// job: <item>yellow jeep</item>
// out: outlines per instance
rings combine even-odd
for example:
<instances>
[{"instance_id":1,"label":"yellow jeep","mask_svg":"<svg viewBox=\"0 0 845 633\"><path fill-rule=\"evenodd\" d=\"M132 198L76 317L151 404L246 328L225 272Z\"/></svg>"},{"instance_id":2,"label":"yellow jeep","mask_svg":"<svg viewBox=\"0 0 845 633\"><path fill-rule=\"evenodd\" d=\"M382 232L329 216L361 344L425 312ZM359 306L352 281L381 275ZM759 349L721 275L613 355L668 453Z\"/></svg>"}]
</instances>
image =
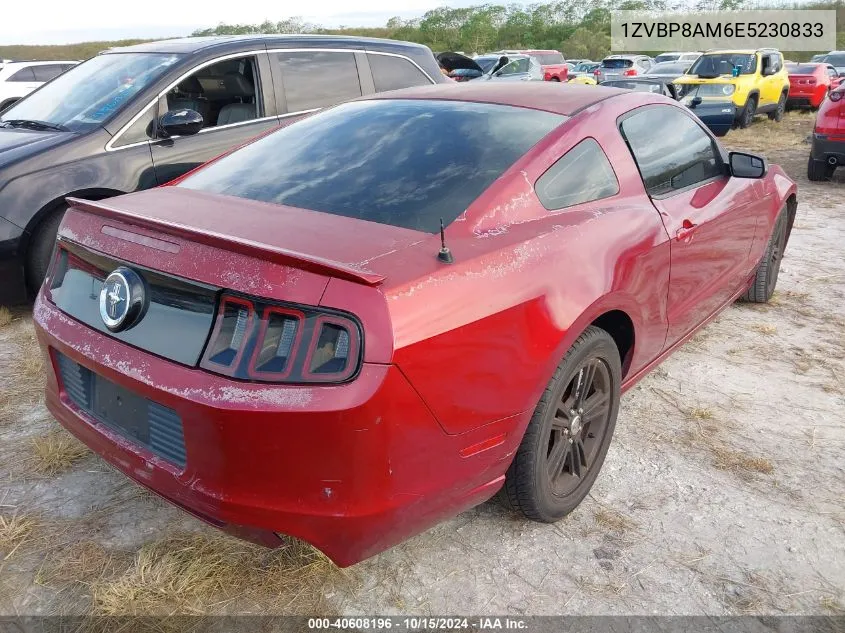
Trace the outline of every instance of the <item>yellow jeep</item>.
<instances>
[{"instance_id":1,"label":"yellow jeep","mask_svg":"<svg viewBox=\"0 0 845 633\"><path fill-rule=\"evenodd\" d=\"M767 113L770 119L780 121L784 113L790 85L782 54L777 49L759 49L755 50L711 50L703 54L695 61L687 72L673 82L678 88L681 96L694 90L701 96L715 99L720 97L733 102L736 107L735 124L743 129L751 124L756 113Z\"/></svg>"}]
</instances>

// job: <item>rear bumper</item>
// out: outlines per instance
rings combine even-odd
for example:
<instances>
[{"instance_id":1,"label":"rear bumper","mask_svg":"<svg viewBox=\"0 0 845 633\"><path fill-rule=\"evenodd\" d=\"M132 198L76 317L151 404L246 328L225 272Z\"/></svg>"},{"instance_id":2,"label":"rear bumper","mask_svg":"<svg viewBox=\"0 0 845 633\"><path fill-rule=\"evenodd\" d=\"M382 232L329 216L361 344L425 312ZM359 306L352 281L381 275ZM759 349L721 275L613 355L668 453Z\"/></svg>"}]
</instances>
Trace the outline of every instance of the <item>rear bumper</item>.
<instances>
[{"instance_id":1,"label":"rear bumper","mask_svg":"<svg viewBox=\"0 0 845 633\"><path fill-rule=\"evenodd\" d=\"M787 107L810 107L817 108L823 99L823 95L819 96L811 94L796 94L790 93L786 103Z\"/></svg>"},{"instance_id":2,"label":"rear bumper","mask_svg":"<svg viewBox=\"0 0 845 633\"><path fill-rule=\"evenodd\" d=\"M25 302L28 296L24 275L23 254L25 231L0 216L0 305L12 305Z\"/></svg>"},{"instance_id":3,"label":"rear bumper","mask_svg":"<svg viewBox=\"0 0 845 633\"><path fill-rule=\"evenodd\" d=\"M814 133L811 148L811 155L813 159L828 161L835 158L837 165L845 165L845 131L840 135L834 136Z\"/></svg>"},{"instance_id":4,"label":"rear bumper","mask_svg":"<svg viewBox=\"0 0 845 633\"><path fill-rule=\"evenodd\" d=\"M224 531L271 547L280 543L275 533L290 535L311 543L342 567L356 563L491 497L500 487L519 438L511 431L519 425L516 419L500 421L464 435L449 436L442 429L396 366L365 364L357 379L343 386L272 386L234 381L163 360L98 333L66 316L40 295L33 310L39 339L51 366L46 393L47 407L63 426L119 470L176 505ZM176 466L77 409L56 376L56 351L114 383L177 412L183 422L186 466ZM502 436L498 443L487 447L484 440Z\"/></svg>"}]
</instances>

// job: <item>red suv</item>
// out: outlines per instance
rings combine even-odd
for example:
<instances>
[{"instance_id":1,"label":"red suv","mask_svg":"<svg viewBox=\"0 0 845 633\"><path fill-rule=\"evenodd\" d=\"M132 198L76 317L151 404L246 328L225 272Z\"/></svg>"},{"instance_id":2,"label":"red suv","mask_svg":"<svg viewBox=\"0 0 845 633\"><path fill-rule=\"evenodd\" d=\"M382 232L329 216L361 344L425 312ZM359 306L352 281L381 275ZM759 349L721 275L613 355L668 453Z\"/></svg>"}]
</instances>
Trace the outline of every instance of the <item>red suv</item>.
<instances>
[{"instance_id":1,"label":"red suv","mask_svg":"<svg viewBox=\"0 0 845 633\"><path fill-rule=\"evenodd\" d=\"M829 180L837 166L845 166L845 85L841 85L829 93L828 98L822 102L817 113L812 142L811 154L808 161L808 179L814 181Z\"/></svg>"},{"instance_id":2,"label":"red suv","mask_svg":"<svg viewBox=\"0 0 845 633\"><path fill-rule=\"evenodd\" d=\"M502 52L506 54L523 54L535 57L542 66L545 81L567 82L569 69L565 62L563 54L556 50L509 50Z\"/></svg>"}]
</instances>

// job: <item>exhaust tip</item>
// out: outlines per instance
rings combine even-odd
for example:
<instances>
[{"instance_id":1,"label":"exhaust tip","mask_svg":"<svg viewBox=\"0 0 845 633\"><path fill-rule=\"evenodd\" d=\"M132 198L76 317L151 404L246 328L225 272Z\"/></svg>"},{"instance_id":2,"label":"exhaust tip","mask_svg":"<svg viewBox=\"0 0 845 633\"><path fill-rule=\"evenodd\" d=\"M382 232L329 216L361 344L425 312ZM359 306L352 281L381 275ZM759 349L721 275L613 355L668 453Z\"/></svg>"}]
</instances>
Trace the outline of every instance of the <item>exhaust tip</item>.
<instances>
[{"instance_id":1,"label":"exhaust tip","mask_svg":"<svg viewBox=\"0 0 845 633\"><path fill-rule=\"evenodd\" d=\"M828 157L827 161L829 165L836 165L837 163L838 162L836 157L835 156L831 156L829 157Z\"/></svg>"}]
</instances>

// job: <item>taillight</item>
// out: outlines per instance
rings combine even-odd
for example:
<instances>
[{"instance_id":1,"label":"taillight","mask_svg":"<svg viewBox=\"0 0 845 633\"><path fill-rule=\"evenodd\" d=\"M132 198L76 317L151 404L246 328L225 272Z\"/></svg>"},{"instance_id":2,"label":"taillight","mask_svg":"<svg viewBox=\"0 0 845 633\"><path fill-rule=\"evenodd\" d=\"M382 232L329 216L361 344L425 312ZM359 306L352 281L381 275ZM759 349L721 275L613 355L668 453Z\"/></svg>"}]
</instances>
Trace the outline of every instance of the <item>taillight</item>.
<instances>
[{"instance_id":1,"label":"taillight","mask_svg":"<svg viewBox=\"0 0 845 633\"><path fill-rule=\"evenodd\" d=\"M597 76L600 75L600 69L595 69L593 72L593 74Z\"/></svg>"},{"instance_id":2,"label":"taillight","mask_svg":"<svg viewBox=\"0 0 845 633\"><path fill-rule=\"evenodd\" d=\"M631 68L626 70L622 73L624 77L625 76L634 76L638 75L636 69Z\"/></svg>"},{"instance_id":3,"label":"taillight","mask_svg":"<svg viewBox=\"0 0 845 633\"><path fill-rule=\"evenodd\" d=\"M354 317L339 312L307 307L267 303L260 300L225 294L220 301L215 325L201 362L201 368L220 374L246 380L293 383L334 383L343 382L355 376L360 364L362 341L361 329Z\"/></svg>"}]
</instances>

